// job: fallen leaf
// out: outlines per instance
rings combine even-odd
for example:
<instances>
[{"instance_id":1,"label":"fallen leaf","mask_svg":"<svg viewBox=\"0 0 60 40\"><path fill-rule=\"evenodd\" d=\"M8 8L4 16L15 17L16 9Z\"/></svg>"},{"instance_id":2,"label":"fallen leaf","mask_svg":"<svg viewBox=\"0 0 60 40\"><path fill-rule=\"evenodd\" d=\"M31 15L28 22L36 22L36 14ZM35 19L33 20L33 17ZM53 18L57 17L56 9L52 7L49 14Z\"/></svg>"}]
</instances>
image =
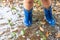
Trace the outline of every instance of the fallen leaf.
<instances>
[{"instance_id":1,"label":"fallen leaf","mask_svg":"<svg viewBox=\"0 0 60 40\"><path fill-rule=\"evenodd\" d=\"M59 38L60 37L60 33L57 33L56 36L56 38Z\"/></svg>"},{"instance_id":2,"label":"fallen leaf","mask_svg":"<svg viewBox=\"0 0 60 40\"><path fill-rule=\"evenodd\" d=\"M39 22L44 25L45 24L47 23L44 21Z\"/></svg>"},{"instance_id":3,"label":"fallen leaf","mask_svg":"<svg viewBox=\"0 0 60 40\"><path fill-rule=\"evenodd\" d=\"M46 40L46 38L47 37L43 36L43 40Z\"/></svg>"},{"instance_id":4,"label":"fallen leaf","mask_svg":"<svg viewBox=\"0 0 60 40\"><path fill-rule=\"evenodd\" d=\"M49 36L49 32L47 31L46 33L46 37L48 37Z\"/></svg>"},{"instance_id":5,"label":"fallen leaf","mask_svg":"<svg viewBox=\"0 0 60 40\"><path fill-rule=\"evenodd\" d=\"M11 36L12 34L12 37L14 37L16 36L16 32L12 32Z\"/></svg>"},{"instance_id":6,"label":"fallen leaf","mask_svg":"<svg viewBox=\"0 0 60 40\"><path fill-rule=\"evenodd\" d=\"M10 8L13 10L16 10L16 8L14 7Z\"/></svg>"},{"instance_id":7,"label":"fallen leaf","mask_svg":"<svg viewBox=\"0 0 60 40\"><path fill-rule=\"evenodd\" d=\"M2 33L4 32L0 32L0 35L4 34Z\"/></svg>"},{"instance_id":8,"label":"fallen leaf","mask_svg":"<svg viewBox=\"0 0 60 40\"><path fill-rule=\"evenodd\" d=\"M21 30L21 35L24 35L25 34L25 30L23 30L25 29Z\"/></svg>"},{"instance_id":9,"label":"fallen leaf","mask_svg":"<svg viewBox=\"0 0 60 40\"><path fill-rule=\"evenodd\" d=\"M41 26L40 29L41 31L45 31L44 30Z\"/></svg>"}]
</instances>

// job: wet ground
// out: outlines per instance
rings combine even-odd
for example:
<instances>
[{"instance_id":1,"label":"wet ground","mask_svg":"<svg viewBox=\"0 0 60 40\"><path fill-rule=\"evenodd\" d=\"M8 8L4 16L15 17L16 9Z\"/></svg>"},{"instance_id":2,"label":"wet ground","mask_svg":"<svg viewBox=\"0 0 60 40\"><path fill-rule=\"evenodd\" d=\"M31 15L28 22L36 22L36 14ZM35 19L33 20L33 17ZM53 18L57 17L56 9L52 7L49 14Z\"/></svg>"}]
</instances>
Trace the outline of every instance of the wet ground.
<instances>
[{"instance_id":1,"label":"wet ground","mask_svg":"<svg viewBox=\"0 0 60 40\"><path fill-rule=\"evenodd\" d=\"M46 22L46 20L45 20L45 16L44 17L43 6L39 6L39 7L37 7L34 5L34 8L33 8L33 15L32 16L33 16L33 23L32 26L28 28L26 26L24 26L24 24L23 24L23 19L24 19L23 5L21 4L19 6L14 6L12 8L7 6L0 6L0 40L60 40L60 5L53 6L52 4L53 16L54 16L54 18L56 19L56 25L54 27L51 26ZM53 3L52 3L53 4Z\"/></svg>"}]
</instances>

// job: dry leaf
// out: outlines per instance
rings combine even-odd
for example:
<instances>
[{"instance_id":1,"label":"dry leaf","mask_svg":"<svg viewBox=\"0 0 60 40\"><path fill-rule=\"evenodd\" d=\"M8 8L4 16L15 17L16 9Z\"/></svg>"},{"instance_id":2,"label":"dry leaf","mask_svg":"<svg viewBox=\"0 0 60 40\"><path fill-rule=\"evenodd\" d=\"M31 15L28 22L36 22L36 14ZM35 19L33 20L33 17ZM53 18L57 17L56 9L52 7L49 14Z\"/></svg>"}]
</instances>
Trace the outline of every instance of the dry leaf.
<instances>
[{"instance_id":1,"label":"dry leaf","mask_svg":"<svg viewBox=\"0 0 60 40\"><path fill-rule=\"evenodd\" d=\"M46 21L44 20L40 22L40 23L44 25L45 23L46 25Z\"/></svg>"},{"instance_id":2,"label":"dry leaf","mask_svg":"<svg viewBox=\"0 0 60 40\"><path fill-rule=\"evenodd\" d=\"M11 31L16 32L18 31L18 28L16 28Z\"/></svg>"},{"instance_id":3,"label":"dry leaf","mask_svg":"<svg viewBox=\"0 0 60 40\"><path fill-rule=\"evenodd\" d=\"M48 37L49 36L49 32L47 31L46 33L46 37Z\"/></svg>"},{"instance_id":4,"label":"dry leaf","mask_svg":"<svg viewBox=\"0 0 60 40\"><path fill-rule=\"evenodd\" d=\"M44 30L41 26L40 29L41 31L45 31Z\"/></svg>"},{"instance_id":5,"label":"dry leaf","mask_svg":"<svg viewBox=\"0 0 60 40\"><path fill-rule=\"evenodd\" d=\"M0 32L0 35L4 34L2 33L4 32Z\"/></svg>"},{"instance_id":6,"label":"dry leaf","mask_svg":"<svg viewBox=\"0 0 60 40\"><path fill-rule=\"evenodd\" d=\"M46 22L39 22L44 25Z\"/></svg>"},{"instance_id":7,"label":"dry leaf","mask_svg":"<svg viewBox=\"0 0 60 40\"><path fill-rule=\"evenodd\" d=\"M57 33L56 36L56 38L59 38L60 37L60 33Z\"/></svg>"}]
</instances>

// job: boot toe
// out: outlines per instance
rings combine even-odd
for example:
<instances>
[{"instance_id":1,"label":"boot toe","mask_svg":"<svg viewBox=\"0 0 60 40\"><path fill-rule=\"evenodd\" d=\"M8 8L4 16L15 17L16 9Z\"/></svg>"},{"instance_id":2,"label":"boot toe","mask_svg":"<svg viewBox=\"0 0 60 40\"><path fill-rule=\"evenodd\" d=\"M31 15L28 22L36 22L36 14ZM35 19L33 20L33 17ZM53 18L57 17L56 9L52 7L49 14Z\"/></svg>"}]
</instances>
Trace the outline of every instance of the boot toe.
<instances>
[{"instance_id":1,"label":"boot toe","mask_svg":"<svg viewBox=\"0 0 60 40\"><path fill-rule=\"evenodd\" d=\"M26 27L30 27L30 26L29 22L27 22L24 20L23 22Z\"/></svg>"},{"instance_id":2,"label":"boot toe","mask_svg":"<svg viewBox=\"0 0 60 40\"><path fill-rule=\"evenodd\" d=\"M27 27L31 26L27 23L25 23L23 24Z\"/></svg>"},{"instance_id":3,"label":"boot toe","mask_svg":"<svg viewBox=\"0 0 60 40\"><path fill-rule=\"evenodd\" d=\"M56 21L54 20L50 20L52 21L48 21L48 22L51 26L55 26Z\"/></svg>"}]
</instances>

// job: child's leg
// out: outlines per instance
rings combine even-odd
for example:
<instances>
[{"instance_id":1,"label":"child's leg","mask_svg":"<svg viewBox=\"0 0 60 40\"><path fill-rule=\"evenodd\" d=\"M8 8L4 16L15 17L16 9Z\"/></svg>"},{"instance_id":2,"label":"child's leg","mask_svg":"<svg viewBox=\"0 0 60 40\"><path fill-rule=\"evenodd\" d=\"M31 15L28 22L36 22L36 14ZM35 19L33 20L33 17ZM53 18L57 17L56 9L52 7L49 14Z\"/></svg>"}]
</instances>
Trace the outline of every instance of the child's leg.
<instances>
[{"instance_id":1,"label":"child's leg","mask_svg":"<svg viewBox=\"0 0 60 40\"><path fill-rule=\"evenodd\" d=\"M51 5L51 0L42 0L42 3L45 8L49 8Z\"/></svg>"},{"instance_id":2,"label":"child's leg","mask_svg":"<svg viewBox=\"0 0 60 40\"><path fill-rule=\"evenodd\" d=\"M9 1L9 5L12 9L13 4L13 0L8 0Z\"/></svg>"},{"instance_id":3,"label":"child's leg","mask_svg":"<svg viewBox=\"0 0 60 40\"><path fill-rule=\"evenodd\" d=\"M30 10L33 6L33 0L24 0L24 8L28 10Z\"/></svg>"},{"instance_id":4,"label":"child's leg","mask_svg":"<svg viewBox=\"0 0 60 40\"><path fill-rule=\"evenodd\" d=\"M24 20L24 24L27 26L31 26L32 22L32 14L33 4L33 0L24 0L24 17L25 15Z\"/></svg>"},{"instance_id":5,"label":"child's leg","mask_svg":"<svg viewBox=\"0 0 60 40\"><path fill-rule=\"evenodd\" d=\"M5 5L6 7L7 2L6 4L7 0L3 0L2 2L4 7Z\"/></svg>"},{"instance_id":6,"label":"child's leg","mask_svg":"<svg viewBox=\"0 0 60 40\"><path fill-rule=\"evenodd\" d=\"M55 21L53 16L52 13L51 2L51 0L42 0L42 3L44 7L44 11L46 19L47 22L52 26L56 25L55 24Z\"/></svg>"}]
</instances>

